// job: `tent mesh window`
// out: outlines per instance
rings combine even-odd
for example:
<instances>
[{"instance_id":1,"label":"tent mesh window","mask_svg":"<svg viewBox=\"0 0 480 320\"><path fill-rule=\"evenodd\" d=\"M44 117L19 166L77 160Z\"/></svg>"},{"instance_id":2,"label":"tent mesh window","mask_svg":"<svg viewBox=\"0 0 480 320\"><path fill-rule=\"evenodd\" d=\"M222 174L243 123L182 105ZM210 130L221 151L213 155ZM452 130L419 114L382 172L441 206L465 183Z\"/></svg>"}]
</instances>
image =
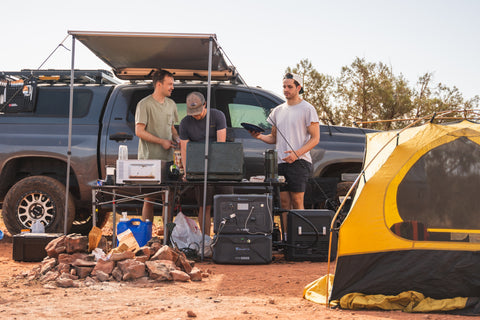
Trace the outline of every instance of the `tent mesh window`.
<instances>
[{"instance_id":1,"label":"tent mesh window","mask_svg":"<svg viewBox=\"0 0 480 320\"><path fill-rule=\"evenodd\" d=\"M434 148L422 156L410 169L398 187L397 198L398 212L403 220L418 221L424 224L427 228L440 229L480 229L480 217L477 213L480 207L480 197L478 193L480 189L480 146L466 137L461 137L453 141ZM449 239L437 239L441 240L451 240Z\"/></svg>"}]
</instances>

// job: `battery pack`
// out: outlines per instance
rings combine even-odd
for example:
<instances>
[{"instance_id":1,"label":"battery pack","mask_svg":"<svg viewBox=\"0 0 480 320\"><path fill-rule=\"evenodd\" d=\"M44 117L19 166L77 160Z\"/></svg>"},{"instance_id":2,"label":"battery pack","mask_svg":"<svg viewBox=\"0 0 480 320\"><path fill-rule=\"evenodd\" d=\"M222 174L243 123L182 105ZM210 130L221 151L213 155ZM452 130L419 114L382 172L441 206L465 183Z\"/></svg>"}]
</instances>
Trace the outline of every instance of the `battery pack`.
<instances>
[{"instance_id":1,"label":"battery pack","mask_svg":"<svg viewBox=\"0 0 480 320\"><path fill-rule=\"evenodd\" d=\"M285 254L285 259L292 261L327 261L328 257L330 233L330 225L335 212L324 209L312 209L310 210L293 210L288 213L287 224L287 244ZM337 235L334 231L332 238L331 260L334 260L336 256L337 240Z\"/></svg>"},{"instance_id":2,"label":"battery pack","mask_svg":"<svg viewBox=\"0 0 480 320\"><path fill-rule=\"evenodd\" d=\"M245 235L227 234L225 235L219 235L213 248L213 262L221 264L269 264L272 260L272 235Z\"/></svg>"}]
</instances>

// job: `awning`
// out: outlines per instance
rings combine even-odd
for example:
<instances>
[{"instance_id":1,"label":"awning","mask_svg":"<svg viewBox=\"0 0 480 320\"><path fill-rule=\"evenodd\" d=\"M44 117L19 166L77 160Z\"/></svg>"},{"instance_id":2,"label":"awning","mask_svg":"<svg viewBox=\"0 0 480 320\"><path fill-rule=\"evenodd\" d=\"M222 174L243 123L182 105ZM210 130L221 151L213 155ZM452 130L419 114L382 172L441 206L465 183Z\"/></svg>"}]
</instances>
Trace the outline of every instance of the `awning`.
<instances>
[{"instance_id":1,"label":"awning","mask_svg":"<svg viewBox=\"0 0 480 320\"><path fill-rule=\"evenodd\" d=\"M215 34L191 34L169 33L150 33L87 31L68 31L68 33L76 38L104 62L111 67L118 78L124 80L141 80L150 79L153 72L159 69L165 69L173 73L177 80L207 80L208 72L209 40L213 38L212 63L212 80L230 80L236 78L236 74L233 68L228 66L217 43Z\"/></svg>"}]
</instances>

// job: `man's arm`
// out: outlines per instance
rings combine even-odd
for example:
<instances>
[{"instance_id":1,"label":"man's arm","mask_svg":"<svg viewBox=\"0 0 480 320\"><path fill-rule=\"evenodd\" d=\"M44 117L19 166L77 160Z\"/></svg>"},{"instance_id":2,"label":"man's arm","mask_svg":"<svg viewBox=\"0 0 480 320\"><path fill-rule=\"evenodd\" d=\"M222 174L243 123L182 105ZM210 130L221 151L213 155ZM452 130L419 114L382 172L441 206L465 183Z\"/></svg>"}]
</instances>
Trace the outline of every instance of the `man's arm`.
<instances>
[{"instance_id":1,"label":"man's arm","mask_svg":"<svg viewBox=\"0 0 480 320\"><path fill-rule=\"evenodd\" d=\"M174 147L174 145L172 141L165 139L160 138L150 133L145 130L146 125L142 123L137 123L135 127L135 134L141 139L148 142L160 144L163 148L167 150ZM177 136L178 138L178 133Z\"/></svg>"},{"instance_id":2,"label":"man's arm","mask_svg":"<svg viewBox=\"0 0 480 320\"><path fill-rule=\"evenodd\" d=\"M294 152L295 151L285 151L288 155L284 158L282 160L288 163L292 163L296 160L302 155L306 153L312 149L319 143L320 135L319 123L317 122L313 122L307 127L307 131L310 135L310 139L300 148Z\"/></svg>"},{"instance_id":3,"label":"man's arm","mask_svg":"<svg viewBox=\"0 0 480 320\"><path fill-rule=\"evenodd\" d=\"M216 131L217 137L217 142L226 142L226 136L227 132L226 128L222 129Z\"/></svg>"},{"instance_id":4,"label":"man's arm","mask_svg":"<svg viewBox=\"0 0 480 320\"><path fill-rule=\"evenodd\" d=\"M277 130L275 126L273 126L270 134L266 135L264 135L259 132L250 131L248 132L252 135L251 136L264 142L268 144L275 144L276 142L276 140Z\"/></svg>"},{"instance_id":5,"label":"man's arm","mask_svg":"<svg viewBox=\"0 0 480 320\"><path fill-rule=\"evenodd\" d=\"M171 128L172 136L172 140L176 142L178 142L180 140L179 135L174 125L173 124Z\"/></svg>"}]
</instances>

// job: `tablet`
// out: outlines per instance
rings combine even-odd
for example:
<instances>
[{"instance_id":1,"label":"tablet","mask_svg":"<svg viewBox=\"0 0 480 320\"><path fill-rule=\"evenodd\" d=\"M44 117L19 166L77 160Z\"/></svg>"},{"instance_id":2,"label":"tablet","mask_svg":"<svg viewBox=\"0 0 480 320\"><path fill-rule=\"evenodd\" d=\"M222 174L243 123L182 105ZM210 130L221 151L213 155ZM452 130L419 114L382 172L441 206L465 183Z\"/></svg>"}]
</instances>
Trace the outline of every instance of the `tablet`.
<instances>
[{"instance_id":1,"label":"tablet","mask_svg":"<svg viewBox=\"0 0 480 320\"><path fill-rule=\"evenodd\" d=\"M266 131L262 128L256 125L249 123L242 122L241 124L243 128L244 128L249 131L258 132L264 132Z\"/></svg>"}]
</instances>

